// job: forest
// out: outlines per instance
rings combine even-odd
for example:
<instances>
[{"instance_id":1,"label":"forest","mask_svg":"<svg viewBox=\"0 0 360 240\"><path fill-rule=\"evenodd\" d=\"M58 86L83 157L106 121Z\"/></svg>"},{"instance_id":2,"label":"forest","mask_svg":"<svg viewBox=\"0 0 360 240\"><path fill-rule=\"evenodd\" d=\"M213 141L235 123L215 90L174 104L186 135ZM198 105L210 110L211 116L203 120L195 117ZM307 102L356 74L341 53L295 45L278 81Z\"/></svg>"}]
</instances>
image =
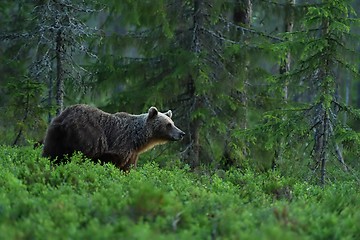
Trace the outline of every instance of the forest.
<instances>
[{"instance_id":1,"label":"forest","mask_svg":"<svg viewBox=\"0 0 360 240\"><path fill-rule=\"evenodd\" d=\"M1 2L0 8L0 168L3 179L0 201L0 230L6 239L40 239L50 234L55 238L114 238L145 239L152 238L239 239L265 239L303 237L313 239L357 239L360 233L355 227L360 220L358 199L360 171L360 83L359 79L360 7L357 1L345 0L158 0L154 1L116 0L20 0ZM110 113L125 112L136 114L144 113L153 105L163 112L172 109L174 123L187 134L182 141L159 146L140 156L139 166L127 175L108 165L92 164L75 155L70 163L55 167L45 158L41 158L41 143L51 121L67 107L78 103L89 104ZM44 226L33 230L31 221ZM105 188L110 189L115 195L111 197ZM103 235L95 235L100 227ZM121 184L116 190L114 183Z\"/></svg>"}]
</instances>

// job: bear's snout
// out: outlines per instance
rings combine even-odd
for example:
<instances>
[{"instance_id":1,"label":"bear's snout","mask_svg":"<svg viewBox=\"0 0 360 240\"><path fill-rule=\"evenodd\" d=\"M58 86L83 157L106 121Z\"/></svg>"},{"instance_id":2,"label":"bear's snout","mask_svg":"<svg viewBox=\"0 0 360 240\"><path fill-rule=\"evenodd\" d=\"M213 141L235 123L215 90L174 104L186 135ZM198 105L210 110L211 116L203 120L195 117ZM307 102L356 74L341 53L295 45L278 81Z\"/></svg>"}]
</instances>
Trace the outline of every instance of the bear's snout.
<instances>
[{"instance_id":1,"label":"bear's snout","mask_svg":"<svg viewBox=\"0 0 360 240\"><path fill-rule=\"evenodd\" d=\"M174 134L173 139L175 141L177 141L182 140L185 134L183 131L177 128L176 134Z\"/></svg>"},{"instance_id":2,"label":"bear's snout","mask_svg":"<svg viewBox=\"0 0 360 240\"><path fill-rule=\"evenodd\" d=\"M185 136L185 132L184 132L180 130L179 136L180 134L180 140Z\"/></svg>"}]
</instances>

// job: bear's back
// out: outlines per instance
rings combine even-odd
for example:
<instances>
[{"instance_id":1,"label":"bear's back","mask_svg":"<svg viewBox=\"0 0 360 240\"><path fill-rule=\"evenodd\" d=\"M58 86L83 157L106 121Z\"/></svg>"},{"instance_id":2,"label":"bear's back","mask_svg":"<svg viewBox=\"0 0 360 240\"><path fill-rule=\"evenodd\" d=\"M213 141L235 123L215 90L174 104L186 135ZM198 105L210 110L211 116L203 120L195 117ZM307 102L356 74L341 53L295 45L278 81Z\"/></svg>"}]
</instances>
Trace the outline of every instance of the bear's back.
<instances>
[{"instance_id":1,"label":"bear's back","mask_svg":"<svg viewBox=\"0 0 360 240\"><path fill-rule=\"evenodd\" d=\"M109 118L112 116L111 115L101 110L87 105L79 104L78 105L74 105L67 108L57 117L54 119L52 124L68 125L69 124L77 124L82 125L87 124L96 125L100 123L103 119Z\"/></svg>"},{"instance_id":2,"label":"bear's back","mask_svg":"<svg viewBox=\"0 0 360 240\"><path fill-rule=\"evenodd\" d=\"M92 157L107 150L108 146L106 136L102 124L105 121L111 121L111 114L106 113L96 108L89 106L80 104L71 106L65 109L59 116L54 119L50 125L46 135L44 144L43 155L53 158L58 157L61 159L63 155L70 154L76 151L82 151L87 157Z\"/></svg>"}]
</instances>

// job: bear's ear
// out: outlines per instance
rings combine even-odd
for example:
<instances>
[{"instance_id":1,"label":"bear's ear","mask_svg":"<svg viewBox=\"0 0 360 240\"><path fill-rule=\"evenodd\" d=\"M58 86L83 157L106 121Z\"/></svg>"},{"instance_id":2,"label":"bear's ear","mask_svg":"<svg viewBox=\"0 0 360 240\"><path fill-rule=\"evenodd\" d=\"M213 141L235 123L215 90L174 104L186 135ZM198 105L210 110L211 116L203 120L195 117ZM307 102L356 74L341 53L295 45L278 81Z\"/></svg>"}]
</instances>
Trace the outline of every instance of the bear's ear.
<instances>
[{"instance_id":1,"label":"bear's ear","mask_svg":"<svg viewBox=\"0 0 360 240\"><path fill-rule=\"evenodd\" d=\"M154 117L158 114L158 111L156 107L150 107L148 111L148 119L150 119Z\"/></svg>"},{"instance_id":2,"label":"bear's ear","mask_svg":"<svg viewBox=\"0 0 360 240\"><path fill-rule=\"evenodd\" d=\"M172 118L172 111L170 110L164 114L166 115L170 118Z\"/></svg>"}]
</instances>

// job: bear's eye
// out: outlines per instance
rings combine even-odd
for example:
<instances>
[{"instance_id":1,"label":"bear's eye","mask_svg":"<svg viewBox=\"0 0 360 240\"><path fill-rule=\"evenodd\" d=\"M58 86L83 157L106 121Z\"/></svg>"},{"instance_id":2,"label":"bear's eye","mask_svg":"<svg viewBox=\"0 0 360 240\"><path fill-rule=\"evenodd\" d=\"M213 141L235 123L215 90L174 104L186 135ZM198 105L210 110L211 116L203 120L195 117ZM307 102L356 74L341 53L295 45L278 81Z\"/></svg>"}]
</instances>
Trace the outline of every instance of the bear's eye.
<instances>
[{"instance_id":1,"label":"bear's eye","mask_svg":"<svg viewBox=\"0 0 360 240\"><path fill-rule=\"evenodd\" d=\"M168 129L172 128L172 124L170 123L169 122L166 126L167 130Z\"/></svg>"}]
</instances>

